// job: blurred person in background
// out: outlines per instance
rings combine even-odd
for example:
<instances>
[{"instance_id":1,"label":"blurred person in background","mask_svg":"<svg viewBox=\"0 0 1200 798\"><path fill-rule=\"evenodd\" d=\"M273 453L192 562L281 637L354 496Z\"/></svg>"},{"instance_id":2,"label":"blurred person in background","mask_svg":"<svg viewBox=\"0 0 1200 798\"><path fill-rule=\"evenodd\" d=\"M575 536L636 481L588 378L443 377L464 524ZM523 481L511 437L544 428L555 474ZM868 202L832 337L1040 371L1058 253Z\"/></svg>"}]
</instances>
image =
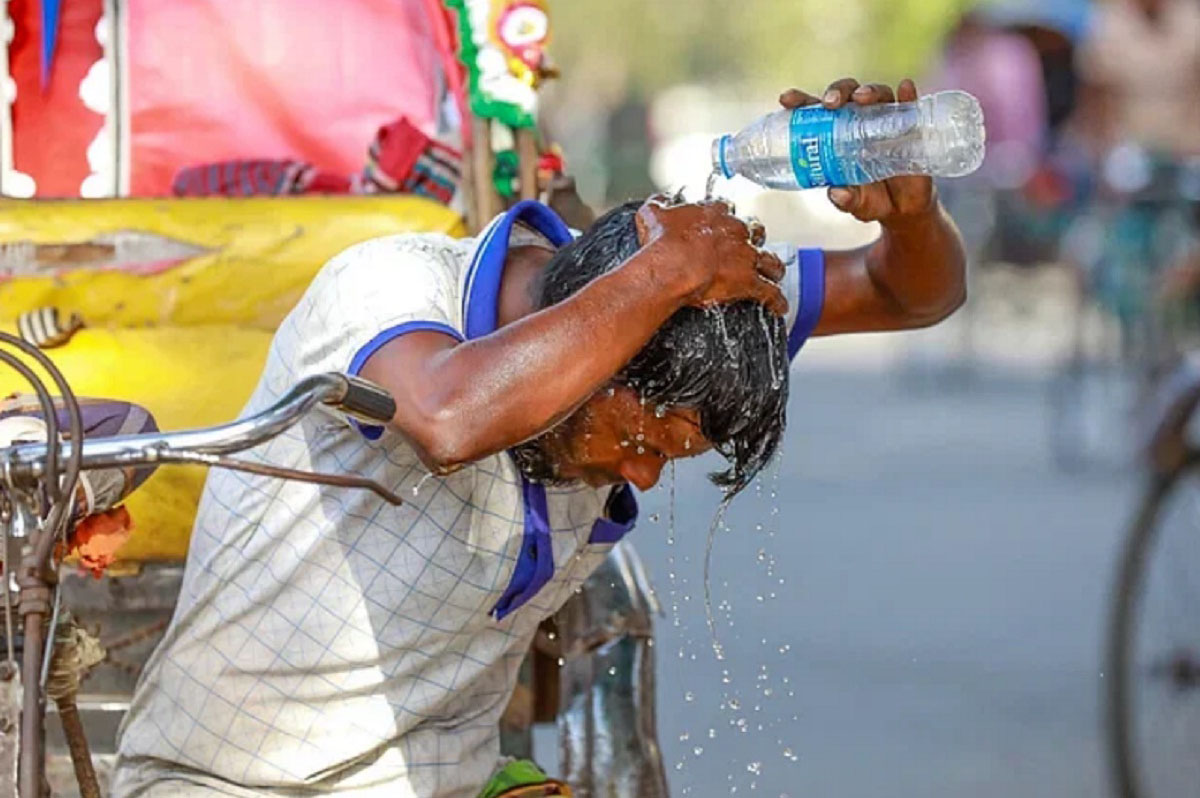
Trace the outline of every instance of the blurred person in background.
<instances>
[{"instance_id":1,"label":"blurred person in background","mask_svg":"<svg viewBox=\"0 0 1200 798\"><path fill-rule=\"evenodd\" d=\"M934 74L931 90L956 89L967 91L977 97L983 109L987 125L987 155L978 177L999 186L1016 187L1024 183L1041 156L1047 129L1046 93L1041 62L1038 52L1027 38L991 24L982 13L970 12L964 16L950 35L940 63Z\"/></svg>"},{"instance_id":2,"label":"blurred person in background","mask_svg":"<svg viewBox=\"0 0 1200 798\"><path fill-rule=\"evenodd\" d=\"M1195 0L1109 0L1096 6L1093 22L1077 53L1077 66L1081 81L1080 104L1072 131L1081 153L1090 159L1097 179L1098 200L1118 209L1116 216L1102 225L1092 224L1091 241L1082 241L1082 247L1100 267L1094 278L1115 286L1107 300L1125 322L1151 310L1151 291L1156 289L1160 298L1183 297L1200 293L1200 262L1193 247L1191 253L1162 241L1157 222L1177 196L1181 166L1200 157L1200 3Z\"/></svg>"},{"instance_id":3,"label":"blurred person in background","mask_svg":"<svg viewBox=\"0 0 1200 798\"><path fill-rule=\"evenodd\" d=\"M1083 120L1094 144L1102 151L1122 142L1130 142L1167 157L1200 156L1200 4L1194 0L1109 0L1097 6L1092 27L1078 53L1078 66L1084 85Z\"/></svg>"},{"instance_id":4,"label":"blurred person in background","mask_svg":"<svg viewBox=\"0 0 1200 798\"><path fill-rule=\"evenodd\" d=\"M969 263L968 280L973 280L980 265L988 260L996 232L999 192L1010 192L1025 185L1042 160L1047 136L1047 105L1042 63L1037 49L1026 38L996 23L981 9L966 13L948 35L943 52L928 81L932 91L958 89L971 93L979 100L987 125L986 157L980 170L964 178L939 182L938 191L961 229ZM975 350L973 330L975 302L946 329L912 341L905 369L909 377L932 377L948 370L935 364L945 359L946 337L954 339L948 373L961 376L969 373Z\"/></svg>"}]
</instances>

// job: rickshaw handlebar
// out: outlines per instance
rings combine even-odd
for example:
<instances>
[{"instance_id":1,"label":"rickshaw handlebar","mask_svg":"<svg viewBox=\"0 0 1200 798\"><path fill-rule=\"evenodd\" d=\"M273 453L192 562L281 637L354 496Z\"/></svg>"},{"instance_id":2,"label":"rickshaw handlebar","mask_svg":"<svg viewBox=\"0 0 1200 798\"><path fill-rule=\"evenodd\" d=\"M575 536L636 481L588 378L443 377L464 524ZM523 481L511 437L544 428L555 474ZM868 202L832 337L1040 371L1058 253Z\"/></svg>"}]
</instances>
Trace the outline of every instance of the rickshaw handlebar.
<instances>
[{"instance_id":1,"label":"rickshaw handlebar","mask_svg":"<svg viewBox=\"0 0 1200 798\"><path fill-rule=\"evenodd\" d=\"M362 378L333 372L305 377L270 407L255 415L220 426L176 432L156 432L83 441L81 470L134 467L167 463L196 463L198 456L221 456L248 449L282 434L319 403L331 406L364 422L382 425L395 415L395 401L388 391ZM15 483L29 482L46 476L48 444L39 443L0 448L0 477ZM66 440L60 444L59 470L64 470L76 442Z\"/></svg>"}]
</instances>

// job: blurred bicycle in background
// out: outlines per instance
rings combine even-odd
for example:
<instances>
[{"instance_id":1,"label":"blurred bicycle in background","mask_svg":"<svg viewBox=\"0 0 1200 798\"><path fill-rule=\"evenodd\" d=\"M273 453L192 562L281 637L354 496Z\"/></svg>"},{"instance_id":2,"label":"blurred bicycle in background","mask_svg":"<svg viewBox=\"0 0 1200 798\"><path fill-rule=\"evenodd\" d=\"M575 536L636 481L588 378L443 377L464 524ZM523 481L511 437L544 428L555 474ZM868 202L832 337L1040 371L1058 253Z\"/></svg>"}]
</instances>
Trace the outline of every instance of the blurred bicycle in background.
<instances>
[{"instance_id":1,"label":"blurred bicycle in background","mask_svg":"<svg viewBox=\"0 0 1200 798\"><path fill-rule=\"evenodd\" d=\"M1091 197L1063 233L1062 257L1077 268L1077 297L1072 313L1070 351L1052 382L1050 401L1050 445L1056 465L1072 471L1099 464L1126 465L1147 427L1146 402L1155 385L1200 338L1200 270L1194 266L1200 240L1200 159L1179 161L1155 155L1128 142L1109 150L1089 185L1084 177L1082 191Z\"/></svg>"}]
</instances>

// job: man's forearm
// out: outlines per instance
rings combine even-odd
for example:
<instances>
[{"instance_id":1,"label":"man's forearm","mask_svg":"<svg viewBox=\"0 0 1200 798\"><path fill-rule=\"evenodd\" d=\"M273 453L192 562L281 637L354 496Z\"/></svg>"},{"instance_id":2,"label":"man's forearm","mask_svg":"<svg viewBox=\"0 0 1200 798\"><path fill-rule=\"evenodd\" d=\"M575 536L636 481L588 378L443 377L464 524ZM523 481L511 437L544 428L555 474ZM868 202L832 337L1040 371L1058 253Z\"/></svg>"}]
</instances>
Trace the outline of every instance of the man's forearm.
<instances>
[{"instance_id":1,"label":"man's forearm","mask_svg":"<svg viewBox=\"0 0 1200 798\"><path fill-rule=\"evenodd\" d=\"M539 434L561 420L607 382L646 344L660 326L684 305L690 290L680 269L673 268L652 244L563 302L523 318L487 336L455 346L433 340L434 352L413 351L421 343L398 341L372 357L363 374L404 395L398 399L396 423L426 456L427 464L444 471L503 450Z\"/></svg>"},{"instance_id":2,"label":"man's forearm","mask_svg":"<svg viewBox=\"0 0 1200 798\"><path fill-rule=\"evenodd\" d=\"M966 295L965 269L966 258L961 238L955 224L937 202L929 212L897 218L884 225L882 236L867 254L867 271L879 290L892 298L900 311L916 325L933 323L946 317L961 305Z\"/></svg>"}]
</instances>

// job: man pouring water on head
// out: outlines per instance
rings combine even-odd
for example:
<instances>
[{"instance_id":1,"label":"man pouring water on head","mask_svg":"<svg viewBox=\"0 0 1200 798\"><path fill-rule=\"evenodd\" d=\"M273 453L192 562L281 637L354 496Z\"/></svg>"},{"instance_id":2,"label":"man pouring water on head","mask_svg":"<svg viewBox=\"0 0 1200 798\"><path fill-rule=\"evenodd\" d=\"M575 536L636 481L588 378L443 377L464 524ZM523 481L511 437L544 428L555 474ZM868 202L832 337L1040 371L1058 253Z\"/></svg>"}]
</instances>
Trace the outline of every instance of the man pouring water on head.
<instances>
[{"instance_id":1,"label":"man pouring water on head","mask_svg":"<svg viewBox=\"0 0 1200 798\"><path fill-rule=\"evenodd\" d=\"M389 389L397 412L386 427L359 426L343 417L317 414L251 454L266 463L367 476L407 498L404 506L390 506L373 495L228 471L210 473L195 523L179 605L164 639L144 669L120 737L114 796L310 795L463 798L497 794L531 776L499 760L498 724L537 626L565 602L637 520L636 494L655 485L667 461L718 450L729 467L712 478L729 495L744 488L775 454L784 430L788 361L811 335L904 329L937 323L964 300L964 258L957 231L938 203L930 177L904 176L828 192L838 209L882 225L881 239L861 250L840 252L767 245L761 225L743 223L724 202L685 204L658 197L617 207L577 237L548 206L524 201L493 221L476 240L403 234L361 243L329 261L278 330L247 414L263 409L304 376L329 370L356 373ZM786 108L838 109L917 99L910 80L893 89L841 79L819 98L791 89L780 98Z\"/></svg>"}]
</instances>

